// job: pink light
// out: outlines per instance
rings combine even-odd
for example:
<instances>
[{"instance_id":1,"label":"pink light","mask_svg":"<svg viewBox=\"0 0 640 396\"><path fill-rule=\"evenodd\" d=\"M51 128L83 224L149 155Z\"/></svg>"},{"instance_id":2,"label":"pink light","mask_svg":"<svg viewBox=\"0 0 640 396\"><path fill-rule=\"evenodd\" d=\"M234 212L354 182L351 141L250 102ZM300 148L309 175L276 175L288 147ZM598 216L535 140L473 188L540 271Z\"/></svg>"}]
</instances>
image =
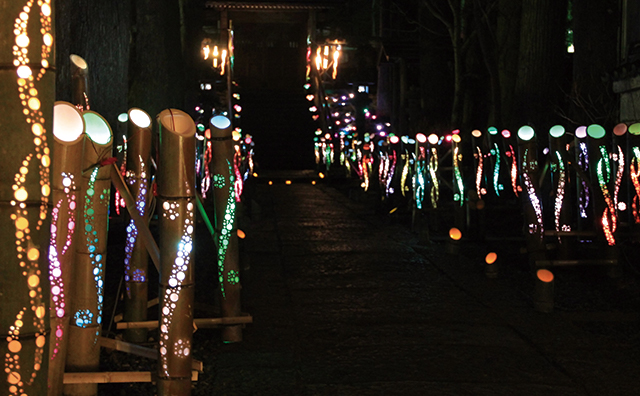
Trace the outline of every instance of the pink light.
<instances>
[{"instance_id":1,"label":"pink light","mask_svg":"<svg viewBox=\"0 0 640 396\"><path fill-rule=\"evenodd\" d=\"M511 137L511 135L510 131L505 129L501 133L504 138L507 139Z\"/></svg>"},{"instance_id":2,"label":"pink light","mask_svg":"<svg viewBox=\"0 0 640 396\"><path fill-rule=\"evenodd\" d=\"M587 130L586 126L579 126L575 131L575 135L576 137L581 139L586 138L587 134Z\"/></svg>"},{"instance_id":3,"label":"pink light","mask_svg":"<svg viewBox=\"0 0 640 396\"><path fill-rule=\"evenodd\" d=\"M453 129L452 134L459 134L460 132L460 130L458 129L454 130Z\"/></svg>"},{"instance_id":4,"label":"pink light","mask_svg":"<svg viewBox=\"0 0 640 396\"><path fill-rule=\"evenodd\" d=\"M427 141L427 137L423 134L422 133L418 133L416 136L416 140L420 143L425 143Z\"/></svg>"},{"instance_id":5,"label":"pink light","mask_svg":"<svg viewBox=\"0 0 640 396\"><path fill-rule=\"evenodd\" d=\"M399 141L400 140L398 136L391 136L390 138L390 142L393 144L397 144Z\"/></svg>"},{"instance_id":6,"label":"pink light","mask_svg":"<svg viewBox=\"0 0 640 396\"><path fill-rule=\"evenodd\" d=\"M452 137L451 135L447 135L445 138L445 139L447 142L451 142L452 138Z\"/></svg>"},{"instance_id":7,"label":"pink light","mask_svg":"<svg viewBox=\"0 0 640 396\"><path fill-rule=\"evenodd\" d=\"M245 140L246 145L247 144L251 144L252 142L252 141L251 137L247 137Z\"/></svg>"}]
</instances>

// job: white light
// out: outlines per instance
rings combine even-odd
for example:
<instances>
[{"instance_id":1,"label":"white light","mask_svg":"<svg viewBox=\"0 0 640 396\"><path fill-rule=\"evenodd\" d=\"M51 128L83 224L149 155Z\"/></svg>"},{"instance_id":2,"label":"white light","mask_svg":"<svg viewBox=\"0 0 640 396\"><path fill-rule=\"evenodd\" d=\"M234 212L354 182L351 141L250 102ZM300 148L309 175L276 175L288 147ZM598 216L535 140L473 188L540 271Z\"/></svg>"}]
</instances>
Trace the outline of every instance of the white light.
<instances>
[{"instance_id":1,"label":"white light","mask_svg":"<svg viewBox=\"0 0 640 396\"><path fill-rule=\"evenodd\" d=\"M63 102L58 102L54 104L53 115L53 133L56 138L64 142L74 142L80 137L84 130L84 123L83 118L79 111L71 103Z\"/></svg>"},{"instance_id":2,"label":"white light","mask_svg":"<svg viewBox=\"0 0 640 396\"><path fill-rule=\"evenodd\" d=\"M149 115L145 112L139 109L134 108L129 110L129 118L133 124L141 128L148 128L151 124L151 119Z\"/></svg>"}]
</instances>

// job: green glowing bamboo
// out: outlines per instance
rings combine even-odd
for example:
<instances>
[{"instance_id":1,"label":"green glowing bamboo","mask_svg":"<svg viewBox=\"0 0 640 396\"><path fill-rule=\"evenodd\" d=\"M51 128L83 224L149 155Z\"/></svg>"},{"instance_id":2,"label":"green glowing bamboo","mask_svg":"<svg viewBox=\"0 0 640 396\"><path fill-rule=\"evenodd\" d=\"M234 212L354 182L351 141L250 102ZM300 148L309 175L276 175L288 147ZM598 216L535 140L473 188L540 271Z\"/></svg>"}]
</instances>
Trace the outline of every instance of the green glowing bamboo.
<instances>
[{"instance_id":1,"label":"green glowing bamboo","mask_svg":"<svg viewBox=\"0 0 640 396\"><path fill-rule=\"evenodd\" d=\"M235 221L235 215L234 174L232 170L233 152L232 128L231 123L226 117L216 116L211 119L210 125L212 144L212 152L211 173L213 178L214 194L215 228L218 234L218 254L217 258L219 282L221 295L221 309L222 317L238 317L241 313L239 267L239 255ZM225 327L222 332L222 338L224 342L238 342L242 340L242 329L240 325Z\"/></svg>"}]
</instances>

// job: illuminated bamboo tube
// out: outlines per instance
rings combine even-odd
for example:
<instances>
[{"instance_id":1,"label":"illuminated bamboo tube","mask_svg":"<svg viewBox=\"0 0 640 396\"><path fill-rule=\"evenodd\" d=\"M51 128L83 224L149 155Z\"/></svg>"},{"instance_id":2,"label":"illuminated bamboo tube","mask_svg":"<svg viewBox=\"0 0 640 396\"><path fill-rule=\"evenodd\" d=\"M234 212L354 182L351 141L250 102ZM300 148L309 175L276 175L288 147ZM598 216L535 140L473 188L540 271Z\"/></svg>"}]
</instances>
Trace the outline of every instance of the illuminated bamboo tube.
<instances>
[{"instance_id":1,"label":"illuminated bamboo tube","mask_svg":"<svg viewBox=\"0 0 640 396\"><path fill-rule=\"evenodd\" d=\"M627 136L629 149L631 152L629 158L629 173L634 192L631 193L631 205L634 227L638 227L640 223L640 123L635 123L629 126Z\"/></svg>"},{"instance_id":2,"label":"illuminated bamboo tube","mask_svg":"<svg viewBox=\"0 0 640 396\"><path fill-rule=\"evenodd\" d=\"M236 208L234 185L235 180L232 163L234 150L233 146L231 121L223 116L216 116L210 119L210 127L212 143L212 153L211 172L213 179L214 212L215 228L217 235L217 257L218 279L221 296L221 309L222 317L235 317L241 315L239 259L238 243L235 218ZM241 325L223 327L222 334L222 342L242 342L242 329Z\"/></svg>"},{"instance_id":3,"label":"illuminated bamboo tube","mask_svg":"<svg viewBox=\"0 0 640 396\"><path fill-rule=\"evenodd\" d=\"M550 150L551 174L555 193L553 214L555 231L558 233L571 231L569 207L566 203L571 201L570 193L571 189L567 188L569 179L568 168L566 161L567 154L565 129L560 125L555 125L549 131L549 146ZM563 242L559 234L558 241Z\"/></svg>"},{"instance_id":4,"label":"illuminated bamboo tube","mask_svg":"<svg viewBox=\"0 0 640 396\"><path fill-rule=\"evenodd\" d=\"M71 81L72 103L77 106L80 111L89 110L90 108L89 100L88 71L88 66L85 60L77 55L73 54L70 55L71 67Z\"/></svg>"},{"instance_id":5,"label":"illuminated bamboo tube","mask_svg":"<svg viewBox=\"0 0 640 396\"><path fill-rule=\"evenodd\" d=\"M49 243L49 224L48 209L50 197L50 176L52 115L55 92L55 72L53 50L54 37L51 1L45 0L38 6L33 2L0 0L0 106L2 113L0 120L0 158L0 283L0 358L2 362L2 374L0 378L0 394L13 396L24 395L47 395L47 381L49 337L49 291L47 275L47 247Z\"/></svg>"},{"instance_id":6,"label":"illuminated bamboo tube","mask_svg":"<svg viewBox=\"0 0 640 396\"><path fill-rule=\"evenodd\" d=\"M518 137L519 159L521 165L523 189L522 200L526 223L526 242L529 255L529 260L531 264L538 260L545 259L543 211L542 204L540 197L538 182L539 178L536 141L536 135L534 130L529 126L523 126L518 131Z\"/></svg>"},{"instance_id":7,"label":"illuminated bamboo tube","mask_svg":"<svg viewBox=\"0 0 640 396\"><path fill-rule=\"evenodd\" d=\"M62 395L63 380L67 350L68 330L70 314L69 308L71 301L73 281L73 265L75 257L76 226L78 222L78 204L80 192L80 181L82 173L82 162L85 124L82 115L75 106L67 102L56 102L54 106L54 117L53 132L54 140L51 170L52 203L49 254L49 275L51 296L49 313L53 331L49 348L49 396Z\"/></svg>"},{"instance_id":8,"label":"illuminated bamboo tube","mask_svg":"<svg viewBox=\"0 0 640 396\"><path fill-rule=\"evenodd\" d=\"M126 180L132 195L136 199L135 208L142 218L146 218L147 212L146 206L149 195L151 137L152 131L152 121L149 115L141 109L131 108L128 113L127 161ZM135 222L131 219L126 230L124 269L125 294L124 299L124 322L137 322L147 320L148 284L147 280L148 262L148 253L142 242L138 240L138 232ZM124 335L126 341L139 343L147 341L147 329L128 329Z\"/></svg>"},{"instance_id":9,"label":"illuminated bamboo tube","mask_svg":"<svg viewBox=\"0 0 640 396\"><path fill-rule=\"evenodd\" d=\"M112 153L112 131L106 120L96 112L88 110L82 113L85 124L86 135L82 160L82 178L80 182L82 190L80 205L81 213L76 244L76 260L74 270L73 292L71 304L72 319L69 328L69 338L75 346L67 351L66 372L89 372L98 370L99 364L100 347L98 341L101 331L104 291L104 285L108 229L108 213L111 181L110 177ZM97 394L97 384L68 384L64 386L64 395L82 396Z\"/></svg>"},{"instance_id":10,"label":"illuminated bamboo tube","mask_svg":"<svg viewBox=\"0 0 640 396\"><path fill-rule=\"evenodd\" d=\"M600 192L592 195L594 203L595 214L594 218L595 228L601 231L604 238L609 246L616 246L616 239L615 234L618 222L617 217L617 209L614 203L614 195L615 191L613 166L609 151L609 143L604 128L596 124L592 124L587 127L587 137L591 162L591 172L594 188Z\"/></svg>"},{"instance_id":11,"label":"illuminated bamboo tube","mask_svg":"<svg viewBox=\"0 0 640 396\"><path fill-rule=\"evenodd\" d=\"M576 195L578 212L576 225L578 231L584 229L591 212L591 209L593 205L591 197L591 186L588 184L590 179L588 175L590 166L589 150L586 138L587 137L586 126L581 126L575 129L574 138L576 171L577 173L576 182Z\"/></svg>"},{"instance_id":12,"label":"illuminated bamboo tube","mask_svg":"<svg viewBox=\"0 0 640 396\"><path fill-rule=\"evenodd\" d=\"M196 191L195 176L195 124L189 115L177 109L168 109L161 112L157 118L160 141L157 180L160 212L159 217L159 242L161 253L159 304L160 312L158 378L158 395L190 395L191 379L194 288L194 277L192 268L193 254L193 239L195 231L195 195Z\"/></svg>"}]
</instances>

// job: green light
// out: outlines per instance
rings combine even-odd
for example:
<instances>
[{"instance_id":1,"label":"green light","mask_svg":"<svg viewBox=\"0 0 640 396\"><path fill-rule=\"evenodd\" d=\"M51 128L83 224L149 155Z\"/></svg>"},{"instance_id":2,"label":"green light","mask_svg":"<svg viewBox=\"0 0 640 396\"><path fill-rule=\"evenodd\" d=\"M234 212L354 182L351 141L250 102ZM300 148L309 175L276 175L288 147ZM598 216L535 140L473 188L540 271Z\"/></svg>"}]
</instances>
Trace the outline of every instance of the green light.
<instances>
[{"instance_id":1,"label":"green light","mask_svg":"<svg viewBox=\"0 0 640 396\"><path fill-rule=\"evenodd\" d=\"M205 130L205 126L202 124L198 123L197 126L198 131L203 132Z\"/></svg>"},{"instance_id":2,"label":"green light","mask_svg":"<svg viewBox=\"0 0 640 396\"><path fill-rule=\"evenodd\" d=\"M535 131L529 126L522 126L518 131L518 137L522 140L526 141L530 141L535 135Z\"/></svg>"},{"instance_id":3,"label":"green light","mask_svg":"<svg viewBox=\"0 0 640 396\"><path fill-rule=\"evenodd\" d=\"M628 129L628 132L631 134L636 135L640 135L640 123L635 123L631 125L630 125Z\"/></svg>"},{"instance_id":4,"label":"green light","mask_svg":"<svg viewBox=\"0 0 640 396\"><path fill-rule=\"evenodd\" d=\"M118 121L123 123L128 121L129 118L127 113L122 113L118 115Z\"/></svg>"},{"instance_id":5,"label":"green light","mask_svg":"<svg viewBox=\"0 0 640 396\"><path fill-rule=\"evenodd\" d=\"M593 124L587 127L587 133L591 138L598 139L603 138L605 135L605 131L603 127L597 124Z\"/></svg>"},{"instance_id":6,"label":"green light","mask_svg":"<svg viewBox=\"0 0 640 396\"><path fill-rule=\"evenodd\" d=\"M498 129L495 127L490 127L489 126L488 131L491 135L497 135L498 133Z\"/></svg>"},{"instance_id":7,"label":"green light","mask_svg":"<svg viewBox=\"0 0 640 396\"><path fill-rule=\"evenodd\" d=\"M565 130L563 126L559 125L556 125L552 127L549 132L552 137L555 138L559 138L563 136L565 132Z\"/></svg>"}]
</instances>

